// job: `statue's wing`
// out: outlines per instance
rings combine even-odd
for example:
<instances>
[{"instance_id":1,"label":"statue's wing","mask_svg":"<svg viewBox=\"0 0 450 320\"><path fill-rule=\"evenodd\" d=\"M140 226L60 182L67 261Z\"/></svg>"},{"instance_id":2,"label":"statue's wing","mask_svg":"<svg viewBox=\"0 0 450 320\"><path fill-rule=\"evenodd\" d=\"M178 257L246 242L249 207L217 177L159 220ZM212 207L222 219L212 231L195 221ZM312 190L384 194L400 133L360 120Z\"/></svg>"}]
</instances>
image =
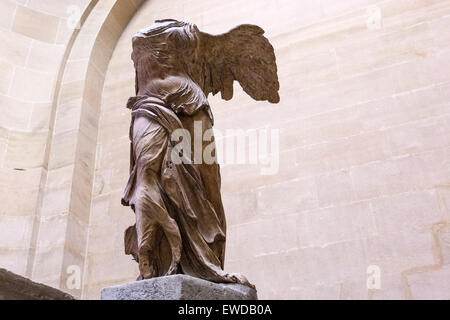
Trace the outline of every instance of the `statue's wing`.
<instances>
[{"instance_id":1,"label":"statue's wing","mask_svg":"<svg viewBox=\"0 0 450 320\"><path fill-rule=\"evenodd\" d=\"M210 93L214 94L221 92L222 99L229 100L233 97L233 81L237 80L245 92L256 100L266 100L272 103L278 103L280 99L278 92L279 88L276 61L273 47L263 35L265 31L254 25L241 25L224 34L214 36L200 31L200 43L195 61L197 66L190 68L192 78L201 86L206 96Z\"/></svg>"}]
</instances>

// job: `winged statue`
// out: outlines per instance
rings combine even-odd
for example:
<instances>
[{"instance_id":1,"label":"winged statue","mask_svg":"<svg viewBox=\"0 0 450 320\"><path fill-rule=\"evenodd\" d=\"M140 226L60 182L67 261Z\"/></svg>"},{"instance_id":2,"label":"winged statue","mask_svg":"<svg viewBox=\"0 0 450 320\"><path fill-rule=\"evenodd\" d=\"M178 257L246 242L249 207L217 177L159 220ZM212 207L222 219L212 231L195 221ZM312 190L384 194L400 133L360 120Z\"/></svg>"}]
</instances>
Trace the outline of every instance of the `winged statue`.
<instances>
[{"instance_id":1,"label":"winged statue","mask_svg":"<svg viewBox=\"0 0 450 320\"><path fill-rule=\"evenodd\" d=\"M121 203L132 208L136 217L136 224L125 230L125 253L131 255L138 262L141 279L177 274L184 274L219 283L238 283L253 287L243 275L224 272L226 232L226 221L220 191L221 178L219 164L194 161L173 162L173 157L176 145L172 135L178 129L188 130L193 141L195 123L200 122L203 131L213 129L213 116L207 98L210 93L214 95L220 92L223 99L230 100L233 95L233 82L237 80L245 92L255 100L276 103L280 101L276 61L273 47L265 37L263 29L254 25L241 25L224 34L213 35L200 31L196 25L171 19L158 20L151 26L138 32L132 39L132 58L136 72L135 81L136 96L129 98L127 105L132 115L130 129L130 175Z\"/></svg>"}]
</instances>

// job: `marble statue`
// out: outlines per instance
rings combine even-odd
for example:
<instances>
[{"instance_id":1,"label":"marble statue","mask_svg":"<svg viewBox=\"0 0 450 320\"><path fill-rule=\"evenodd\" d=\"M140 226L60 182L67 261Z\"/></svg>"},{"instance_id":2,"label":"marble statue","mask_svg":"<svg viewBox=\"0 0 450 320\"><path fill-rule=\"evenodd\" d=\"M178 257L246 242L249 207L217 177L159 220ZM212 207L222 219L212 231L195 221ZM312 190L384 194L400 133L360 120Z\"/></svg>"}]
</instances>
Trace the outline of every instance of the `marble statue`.
<instances>
[{"instance_id":1,"label":"marble statue","mask_svg":"<svg viewBox=\"0 0 450 320\"><path fill-rule=\"evenodd\" d=\"M136 73L136 95L128 100L127 107L131 109L132 117L130 129L131 150L130 155L130 176L121 202L135 211L136 223L125 231L125 253L132 255L139 265L140 278L144 279L175 274L184 274L219 283L237 283L252 286L243 275L224 272L226 232L226 221L220 193L220 173L217 161L207 162L200 159L190 159L186 156L193 153L178 150L172 135L176 130L185 129L194 139L194 123L201 123L203 132L213 127L213 117L207 98L208 94L221 92L222 99L229 100L233 97L233 81L237 80L245 92L254 99L274 103L279 103L279 87L274 49L265 37L263 29L254 25L241 25L224 34L214 35L202 32L194 24L168 19L156 21L151 27L139 31L132 39L132 57ZM212 136L210 142L203 142L203 149L214 140ZM183 161L176 162L176 156L180 156Z\"/></svg>"}]
</instances>

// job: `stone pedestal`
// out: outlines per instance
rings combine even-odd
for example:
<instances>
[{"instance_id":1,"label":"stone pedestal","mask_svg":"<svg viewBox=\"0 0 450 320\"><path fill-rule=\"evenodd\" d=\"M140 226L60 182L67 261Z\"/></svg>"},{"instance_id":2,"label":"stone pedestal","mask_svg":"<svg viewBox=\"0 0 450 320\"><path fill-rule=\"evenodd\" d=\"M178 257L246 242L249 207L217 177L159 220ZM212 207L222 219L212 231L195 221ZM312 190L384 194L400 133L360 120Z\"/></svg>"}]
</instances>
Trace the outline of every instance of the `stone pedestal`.
<instances>
[{"instance_id":1,"label":"stone pedestal","mask_svg":"<svg viewBox=\"0 0 450 320\"><path fill-rule=\"evenodd\" d=\"M43 284L37 283L4 269L0 268L0 300L74 300L75 298L69 294Z\"/></svg>"},{"instance_id":2,"label":"stone pedestal","mask_svg":"<svg viewBox=\"0 0 450 320\"><path fill-rule=\"evenodd\" d=\"M185 275L174 275L172 276L162 277L146 280L138 281L121 285L103 288L101 294L101 300L257 300L257 294L256 290L240 284L222 284L211 282Z\"/></svg>"}]
</instances>

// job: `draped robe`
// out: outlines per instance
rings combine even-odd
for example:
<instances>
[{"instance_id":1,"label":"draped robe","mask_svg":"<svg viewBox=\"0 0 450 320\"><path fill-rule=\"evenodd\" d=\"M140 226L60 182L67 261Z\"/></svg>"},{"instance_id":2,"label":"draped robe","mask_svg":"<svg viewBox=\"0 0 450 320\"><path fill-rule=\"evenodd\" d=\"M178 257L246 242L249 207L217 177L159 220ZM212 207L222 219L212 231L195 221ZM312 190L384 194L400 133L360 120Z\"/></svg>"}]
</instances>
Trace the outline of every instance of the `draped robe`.
<instances>
[{"instance_id":1,"label":"draped robe","mask_svg":"<svg viewBox=\"0 0 450 320\"><path fill-rule=\"evenodd\" d=\"M224 272L225 243L226 235L226 222L220 194L220 173L218 164L196 164L188 163L174 164L171 155L176 142L172 142L171 135L177 129L187 129L194 138L193 121L201 121L205 130L212 127L212 120L205 108L201 108L192 115L179 116L164 104L164 101L156 97L139 96L129 99L128 107L132 109L132 119L130 129L131 148L130 163L130 177L121 203L134 207L137 217L137 224L127 230L125 237L126 252L139 259L138 250L143 243L148 242L152 253L150 259L154 267L155 276L162 276L166 274L172 258L170 251L172 250L165 231L172 224L164 217L154 217L151 208L161 208L176 224L181 236L181 255L178 272L214 282L225 282L246 284L251 286L243 276ZM136 207L140 204L145 210L137 212ZM150 178L157 183L149 183Z\"/></svg>"}]
</instances>

